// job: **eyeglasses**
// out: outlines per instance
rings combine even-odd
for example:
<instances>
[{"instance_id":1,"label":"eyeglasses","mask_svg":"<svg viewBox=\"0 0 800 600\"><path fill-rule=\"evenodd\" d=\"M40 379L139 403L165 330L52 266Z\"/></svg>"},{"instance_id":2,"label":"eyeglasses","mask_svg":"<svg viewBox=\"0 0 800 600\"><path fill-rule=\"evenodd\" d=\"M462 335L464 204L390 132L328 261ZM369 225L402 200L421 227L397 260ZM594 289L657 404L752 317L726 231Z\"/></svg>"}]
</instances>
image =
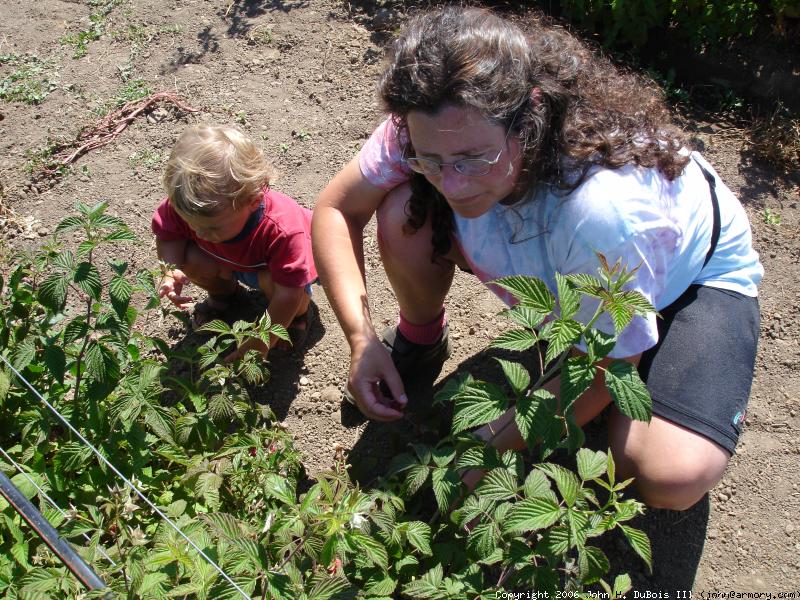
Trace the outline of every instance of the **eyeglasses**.
<instances>
[{"instance_id":1,"label":"eyeglasses","mask_svg":"<svg viewBox=\"0 0 800 600\"><path fill-rule=\"evenodd\" d=\"M435 176L441 173L442 167L449 166L453 168L457 173L467 176L474 177L478 177L486 175L491 171L492 167L498 163L501 155L505 148L513 124L513 120L506 133L503 144L496 156L493 160L468 158L459 160L452 163L443 163L431 159L419 157L406 157L405 162L412 171L419 173L425 176Z\"/></svg>"}]
</instances>

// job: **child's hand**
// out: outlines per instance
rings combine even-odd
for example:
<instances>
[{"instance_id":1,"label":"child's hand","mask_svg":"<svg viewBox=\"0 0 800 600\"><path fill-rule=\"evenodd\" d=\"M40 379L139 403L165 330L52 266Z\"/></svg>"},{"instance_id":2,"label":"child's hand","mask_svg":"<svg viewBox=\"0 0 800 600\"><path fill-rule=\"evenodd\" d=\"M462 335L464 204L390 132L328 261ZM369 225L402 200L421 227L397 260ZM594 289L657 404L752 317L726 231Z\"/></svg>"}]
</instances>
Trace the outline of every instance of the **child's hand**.
<instances>
[{"instance_id":1,"label":"child's hand","mask_svg":"<svg viewBox=\"0 0 800 600\"><path fill-rule=\"evenodd\" d=\"M263 341L253 338L249 338L235 350L223 358L223 362L228 363L232 362L241 358L250 350L255 350L261 353L266 358L269 348Z\"/></svg>"},{"instance_id":2,"label":"child's hand","mask_svg":"<svg viewBox=\"0 0 800 600\"><path fill-rule=\"evenodd\" d=\"M194 300L191 296L181 296L184 285L190 283L189 278L179 269L173 269L173 270L165 272L160 286L158 292L159 297L165 297L181 310L188 310L191 306Z\"/></svg>"}]
</instances>

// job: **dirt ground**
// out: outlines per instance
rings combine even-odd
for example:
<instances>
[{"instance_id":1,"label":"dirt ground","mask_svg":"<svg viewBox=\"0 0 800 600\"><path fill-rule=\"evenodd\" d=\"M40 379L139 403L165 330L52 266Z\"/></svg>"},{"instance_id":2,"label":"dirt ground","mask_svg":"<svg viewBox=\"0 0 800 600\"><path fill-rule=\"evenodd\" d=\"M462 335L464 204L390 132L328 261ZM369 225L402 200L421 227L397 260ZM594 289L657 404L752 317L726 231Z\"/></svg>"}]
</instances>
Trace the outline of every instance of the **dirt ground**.
<instances>
[{"instance_id":1,"label":"dirt ground","mask_svg":"<svg viewBox=\"0 0 800 600\"><path fill-rule=\"evenodd\" d=\"M156 264L149 217L163 195L159 177L171 146L185 125L197 122L235 123L261 143L279 174L273 185L310 208L324 185L356 153L379 119L373 91L385 41L404 16L388 9L364 11L334 0L283 0L240 2L228 0L42 0L28 3L0 0L0 56L33 54L41 60L39 78L49 80L52 91L39 105L0 102L0 186L5 250L27 246L47 236L78 200L91 204L108 200L111 212L124 218L141 238L126 257L134 270ZM800 446L800 347L800 245L798 239L800 175L781 175L752 160L740 131L722 125L701 122L693 128L696 143L746 205L766 273L761 289L762 331L753 392L740 445L722 481L695 507L684 513L652 510L639 522L653 542L655 570L650 576L618 539L609 542L613 567L632 572L637 591L658 598L687 598L678 591L716 592L793 592L800 590ZM312 333L313 343L304 355L274 359L272 381L260 393L294 434L311 474L330 466L335 443L354 448L354 456L368 465L382 465L392 450L386 439L391 427L360 422L340 406L340 393L349 363L348 349L320 286L314 294L322 320ZM62 177L54 182L34 181L26 170L32 154L54 140L71 139L138 84L154 91L171 91L200 112L187 114L167 104L137 119L110 144L85 155ZM487 365L486 344L503 324L495 316L501 305L472 278L460 273L454 284L448 309L456 349L443 374L461 369L480 370ZM368 286L376 328L395 321L397 307L378 258L373 222L366 238ZM99 20L102 36L85 42L85 56L75 58L77 44L63 43L67 36L91 29L89 14L109 9ZM177 341L188 335L178 322L153 320L143 327ZM0 80L19 68L0 61Z\"/></svg>"}]
</instances>

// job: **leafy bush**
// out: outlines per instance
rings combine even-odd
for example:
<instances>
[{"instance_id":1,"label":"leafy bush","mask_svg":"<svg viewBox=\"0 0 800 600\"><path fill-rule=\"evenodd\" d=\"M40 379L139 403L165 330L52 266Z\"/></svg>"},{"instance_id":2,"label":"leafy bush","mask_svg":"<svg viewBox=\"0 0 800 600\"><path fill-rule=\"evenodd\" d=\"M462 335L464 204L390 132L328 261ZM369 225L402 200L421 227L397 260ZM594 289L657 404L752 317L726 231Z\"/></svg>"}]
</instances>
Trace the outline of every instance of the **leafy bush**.
<instances>
[{"instance_id":1,"label":"leafy bush","mask_svg":"<svg viewBox=\"0 0 800 600\"><path fill-rule=\"evenodd\" d=\"M585 30L600 33L605 46L612 46L619 43L641 46L647 41L649 33L655 28L673 28L678 34L697 46L714 45L737 36L751 37L760 19L768 19L778 23L785 16L797 16L800 11L800 0L773 0L769 3L752 0L651 0L644 2L637 0L617 0L610 2L603 0L561 0L562 14Z\"/></svg>"},{"instance_id":2,"label":"leafy bush","mask_svg":"<svg viewBox=\"0 0 800 600\"><path fill-rule=\"evenodd\" d=\"M0 367L0 423L3 447L25 471L12 479L29 498L37 497L43 512L118 594L128 598L258 598L324 600L338 598L496 598L496 591L520 589L581 590L599 586L609 593L624 593L631 585L627 575L605 583L610 560L589 541L617 527L648 564L652 561L646 535L625 523L643 510L641 503L622 497L630 481L617 482L611 455L582 448L583 434L574 422L571 407L600 368L618 408L634 418L650 418L649 398L634 369L624 361L599 362L612 350L616 338L593 329L601 313L610 313L618 334L634 316L652 309L639 295L624 290L634 273L604 263L600 276L558 276L558 301L539 280L508 278L497 282L521 300L505 313L522 328L501 335L494 346L538 352L543 373L536 381L517 362L501 361L511 394L496 384L463 378L446 386L436 400L455 403L452 434L434 445L412 444L411 453L397 456L380 487L364 491L350 481L342 448L337 450L332 471L308 481L290 436L266 409L251 402L249 388L268 382L269 371L256 351L229 365L217 359L246 336L286 335L266 317L256 324L211 322L204 329L213 336L199 347L177 352L161 339L136 332L142 304L151 319L158 305L153 272L129 273L126 262L97 258L134 239L124 222L106 213L105 203L90 208L79 203L78 214L59 223L55 239L36 252L19 258L4 281L0 309L0 353L111 463L119 466L132 485L125 485L57 420L7 366ZM81 588L4 501L0 501L0 592L10 598L79 597ZM514 403L517 425L542 462L559 448L575 451L576 471L548 461L525 466L529 452L496 452L467 431L493 419ZM486 469L485 479L470 493L460 480L461 469ZM574 320L582 298L597 301L597 312L587 325ZM541 384L558 372L562 382L561 411ZM589 355L573 358L569 349L583 339ZM151 499L174 524L174 528L144 505ZM43 492L55 500L63 512L46 505ZM188 544L187 538L219 567L220 571ZM79 234L70 247L60 238Z\"/></svg>"}]
</instances>

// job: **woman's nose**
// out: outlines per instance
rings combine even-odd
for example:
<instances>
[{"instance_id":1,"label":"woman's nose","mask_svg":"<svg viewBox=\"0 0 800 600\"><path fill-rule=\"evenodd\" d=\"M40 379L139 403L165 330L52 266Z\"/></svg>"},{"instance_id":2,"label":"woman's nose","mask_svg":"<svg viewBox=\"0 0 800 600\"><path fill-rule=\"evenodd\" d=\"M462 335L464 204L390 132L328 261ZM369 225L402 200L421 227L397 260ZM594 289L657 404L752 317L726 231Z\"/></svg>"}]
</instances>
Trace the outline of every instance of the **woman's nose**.
<instances>
[{"instance_id":1,"label":"woman's nose","mask_svg":"<svg viewBox=\"0 0 800 600\"><path fill-rule=\"evenodd\" d=\"M459 198L461 193L469 183L467 177L456 171L454 167L450 165L443 165L439 177L439 184L440 192L447 198Z\"/></svg>"}]
</instances>

